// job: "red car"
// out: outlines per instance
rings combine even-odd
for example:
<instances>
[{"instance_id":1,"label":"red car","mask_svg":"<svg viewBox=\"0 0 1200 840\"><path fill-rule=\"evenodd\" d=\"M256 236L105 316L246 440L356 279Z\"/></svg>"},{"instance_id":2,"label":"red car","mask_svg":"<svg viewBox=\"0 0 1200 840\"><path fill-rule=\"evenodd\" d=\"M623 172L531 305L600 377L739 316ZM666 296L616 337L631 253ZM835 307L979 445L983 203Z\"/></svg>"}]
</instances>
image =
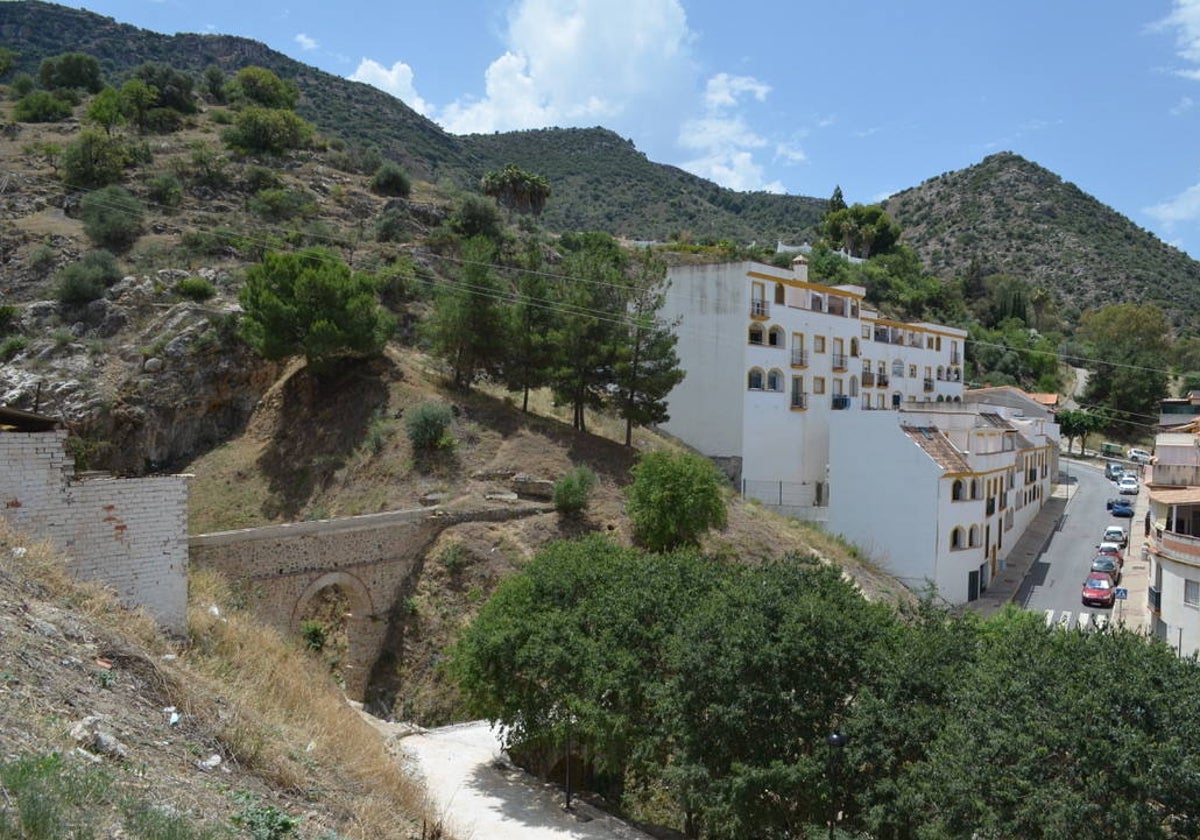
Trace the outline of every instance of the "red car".
<instances>
[{"instance_id":1,"label":"red car","mask_svg":"<svg viewBox=\"0 0 1200 840\"><path fill-rule=\"evenodd\" d=\"M1086 606L1112 607L1114 602L1116 585L1112 576L1101 572L1090 572L1082 585L1082 603Z\"/></svg>"}]
</instances>

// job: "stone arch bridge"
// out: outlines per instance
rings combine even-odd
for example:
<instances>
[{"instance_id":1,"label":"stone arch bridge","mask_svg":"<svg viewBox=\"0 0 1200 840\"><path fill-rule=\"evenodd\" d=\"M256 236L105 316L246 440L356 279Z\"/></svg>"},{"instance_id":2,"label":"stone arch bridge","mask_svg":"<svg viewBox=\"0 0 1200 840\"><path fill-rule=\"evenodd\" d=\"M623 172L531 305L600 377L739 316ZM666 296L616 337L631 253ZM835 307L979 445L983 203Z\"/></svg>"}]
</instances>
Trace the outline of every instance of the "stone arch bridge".
<instances>
[{"instance_id":1,"label":"stone arch bridge","mask_svg":"<svg viewBox=\"0 0 1200 840\"><path fill-rule=\"evenodd\" d=\"M424 555L443 529L463 522L508 520L554 509L545 505L526 505L514 508L448 513L435 509L407 510L197 535L189 538L188 554L190 567L215 569L231 582L244 582L255 614L264 622L289 635L299 635L308 604L324 590L337 585L351 602L347 628L349 649L344 671L347 696L362 701L389 630L389 617L394 605L414 589Z\"/></svg>"}]
</instances>

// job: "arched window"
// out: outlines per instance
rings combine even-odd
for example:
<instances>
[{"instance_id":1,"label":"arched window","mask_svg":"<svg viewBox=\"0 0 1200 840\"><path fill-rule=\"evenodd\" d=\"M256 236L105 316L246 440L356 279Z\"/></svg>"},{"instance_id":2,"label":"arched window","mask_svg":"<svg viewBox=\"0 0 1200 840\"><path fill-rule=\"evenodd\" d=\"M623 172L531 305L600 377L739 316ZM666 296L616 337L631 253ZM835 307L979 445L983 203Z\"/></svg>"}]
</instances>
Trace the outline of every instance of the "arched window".
<instances>
[{"instance_id":1,"label":"arched window","mask_svg":"<svg viewBox=\"0 0 1200 840\"><path fill-rule=\"evenodd\" d=\"M981 498L980 492L981 493L979 480L973 478L970 485L971 495L971 499L976 500Z\"/></svg>"},{"instance_id":2,"label":"arched window","mask_svg":"<svg viewBox=\"0 0 1200 840\"><path fill-rule=\"evenodd\" d=\"M757 323L752 323L749 328L749 343L761 345L764 343L764 334L762 326Z\"/></svg>"},{"instance_id":3,"label":"arched window","mask_svg":"<svg viewBox=\"0 0 1200 840\"><path fill-rule=\"evenodd\" d=\"M955 479L952 485L952 501L960 501L964 500L964 482L960 479Z\"/></svg>"},{"instance_id":4,"label":"arched window","mask_svg":"<svg viewBox=\"0 0 1200 840\"><path fill-rule=\"evenodd\" d=\"M962 527L956 527L951 530L950 539L950 546L951 550L960 549L964 547L964 532Z\"/></svg>"},{"instance_id":5,"label":"arched window","mask_svg":"<svg viewBox=\"0 0 1200 840\"><path fill-rule=\"evenodd\" d=\"M748 389L753 390L763 390L764 380L764 375L762 370L758 368L754 368L749 371L748 378Z\"/></svg>"},{"instance_id":6,"label":"arched window","mask_svg":"<svg viewBox=\"0 0 1200 840\"><path fill-rule=\"evenodd\" d=\"M782 306L785 302L785 286L781 283L777 283L775 287L774 296L774 303Z\"/></svg>"},{"instance_id":7,"label":"arched window","mask_svg":"<svg viewBox=\"0 0 1200 840\"><path fill-rule=\"evenodd\" d=\"M978 526L972 525L970 528L968 539L968 547L977 547L979 538Z\"/></svg>"},{"instance_id":8,"label":"arched window","mask_svg":"<svg viewBox=\"0 0 1200 840\"><path fill-rule=\"evenodd\" d=\"M786 339L785 333L782 327L776 325L770 328L768 336L768 346L775 347L784 348Z\"/></svg>"},{"instance_id":9,"label":"arched window","mask_svg":"<svg viewBox=\"0 0 1200 840\"><path fill-rule=\"evenodd\" d=\"M777 369L773 369L768 373L767 380L767 390L775 392L781 392L784 390L783 385L783 375L781 371Z\"/></svg>"},{"instance_id":10,"label":"arched window","mask_svg":"<svg viewBox=\"0 0 1200 840\"><path fill-rule=\"evenodd\" d=\"M904 374L904 362L898 359L893 361L892 366L892 376L899 378L903 378Z\"/></svg>"}]
</instances>

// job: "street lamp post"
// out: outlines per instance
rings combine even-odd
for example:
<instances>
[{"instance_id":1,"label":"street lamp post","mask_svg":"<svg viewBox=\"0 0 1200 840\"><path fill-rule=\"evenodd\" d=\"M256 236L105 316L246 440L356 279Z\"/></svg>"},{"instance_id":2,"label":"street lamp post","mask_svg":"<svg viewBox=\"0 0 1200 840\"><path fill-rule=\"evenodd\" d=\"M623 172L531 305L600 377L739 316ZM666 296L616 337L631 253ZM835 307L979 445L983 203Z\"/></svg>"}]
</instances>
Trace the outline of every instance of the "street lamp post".
<instances>
[{"instance_id":1,"label":"street lamp post","mask_svg":"<svg viewBox=\"0 0 1200 840\"><path fill-rule=\"evenodd\" d=\"M830 749L830 804L829 827L829 840L834 840L834 834L837 815L838 771L842 751L848 740L848 736L835 731L826 736L826 742Z\"/></svg>"}]
</instances>

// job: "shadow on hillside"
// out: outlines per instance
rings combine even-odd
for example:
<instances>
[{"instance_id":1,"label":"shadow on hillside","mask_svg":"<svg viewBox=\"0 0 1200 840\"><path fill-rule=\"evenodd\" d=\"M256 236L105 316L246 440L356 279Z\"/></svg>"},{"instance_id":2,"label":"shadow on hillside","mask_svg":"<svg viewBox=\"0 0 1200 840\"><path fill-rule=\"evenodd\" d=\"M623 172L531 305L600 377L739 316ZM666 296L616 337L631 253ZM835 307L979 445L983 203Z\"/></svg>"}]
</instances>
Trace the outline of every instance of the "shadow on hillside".
<instances>
[{"instance_id":1,"label":"shadow on hillside","mask_svg":"<svg viewBox=\"0 0 1200 840\"><path fill-rule=\"evenodd\" d=\"M372 422L387 407L388 387L380 371L373 366L357 364L320 377L303 367L286 381L281 388L276 423L258 463L271 492L263 502L263 514L270 518L292 520L310 499L363 443L369 434Z\"/></svg>"}]
</instances>

